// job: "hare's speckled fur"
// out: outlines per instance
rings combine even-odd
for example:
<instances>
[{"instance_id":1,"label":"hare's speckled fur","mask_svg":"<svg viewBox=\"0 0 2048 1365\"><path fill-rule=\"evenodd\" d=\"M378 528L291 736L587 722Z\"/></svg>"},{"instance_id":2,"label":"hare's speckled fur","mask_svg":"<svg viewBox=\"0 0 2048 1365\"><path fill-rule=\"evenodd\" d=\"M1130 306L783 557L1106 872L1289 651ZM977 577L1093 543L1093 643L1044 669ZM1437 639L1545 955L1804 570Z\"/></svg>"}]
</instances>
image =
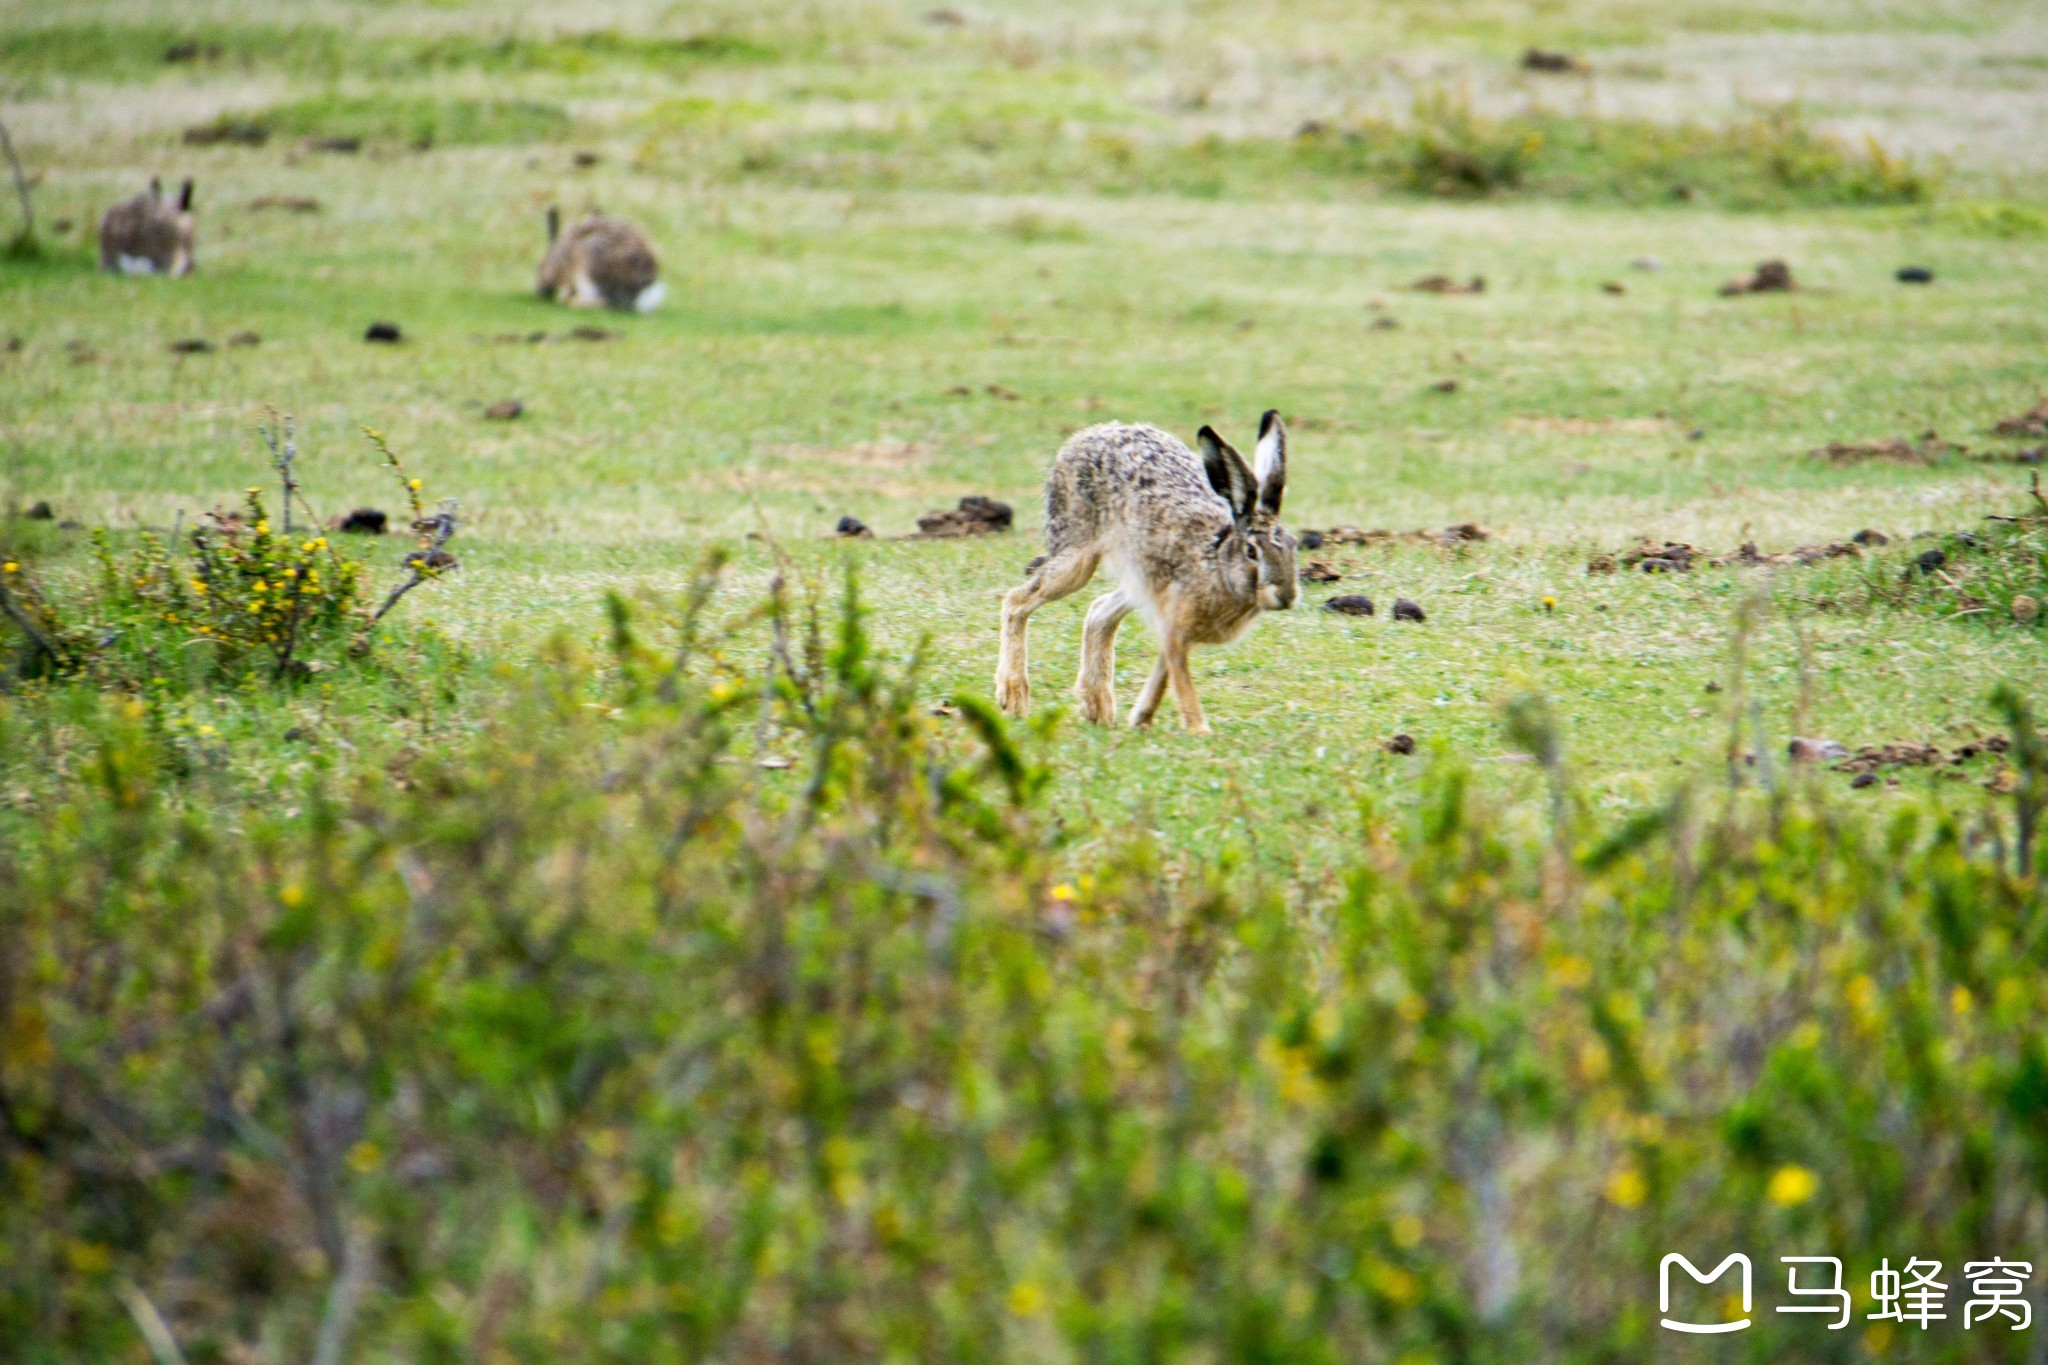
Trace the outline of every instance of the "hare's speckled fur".
<instances>
[{"instance_id":1,"label":"hare's speckled fur","mask_svg":"<svg viewBox=\"0 0 2048 1365\"><path fill-rule=\"evenodd\" d=\"M648 238L630 223L593 213L561 232L558 211L551 209L548 214L549 248L537 274L537 291L542 297L575 307L607 307L624 311L648 311L660 302L662 290L657 282L658 262Z\"/></svg>"},{"instance_id":2,"label":"hare's speckled fur","mask_svg":"<svg viewBox=\"0 0 2048 1365\"><path fill-rule=\"evenodd\" d=\"M1285 485L1285 429L1276 411L1264 414L1253 468L1208 426L1198 433L1199 457L1174 436L1151 426L1110 423L1089 428L1071 437L1059 451L1046 485L1048 554L1034 564L1028 581L1004 595L996 694L999 706L1020 716L1029 710L1027 627L1034 609L1081 589L1103 563L1120 585L1094 602L1086 615L1077 694L1084 717L1099 724L1114 723L1114 637L1121 622L1133 609L1142 612L1157 633L1161 655L1129 714L1132 726L1149 724L1170 681L1185 729L1208 733L1187 663L1191 645L1228 642L1248 628L1262 610L1288 609L1298 596L1294 539L1277 520Z\"/></svg>"},{"instance_id":3,"label":"hare's speckled fur","mask_svg":"<svg viewBox=\"0 0 2048 1365\"><path fill-rule=\"evenodd\" d=\"M163 274L182 277L194 268L194 222L192 213L193 181L184 181L176 204L164 200L160 181L153 180L148 190L111 206L103 215L99 232L100 260L103 270L123 274Z\"/></svg>"}]
</instances>

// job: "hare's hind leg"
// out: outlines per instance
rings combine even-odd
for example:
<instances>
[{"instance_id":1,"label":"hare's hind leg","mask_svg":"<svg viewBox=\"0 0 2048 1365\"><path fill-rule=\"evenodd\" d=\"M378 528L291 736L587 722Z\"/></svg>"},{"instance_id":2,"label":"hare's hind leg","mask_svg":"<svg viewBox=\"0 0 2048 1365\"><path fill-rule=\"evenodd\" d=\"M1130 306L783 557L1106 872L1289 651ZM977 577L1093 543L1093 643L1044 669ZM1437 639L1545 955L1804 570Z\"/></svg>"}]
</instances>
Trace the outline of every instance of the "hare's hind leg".
<instances>
[{"instance_id":1,"label":"hare's hind leg","mask_svg":"<svg viewBox=\"0 0 2048 1365\"><path fill-rule=\"evenodd\" d=\"M1025 583L1005 594L1001 613L1001 638L995 684L997 705L1018 717L1028 713L1030 701L1027 652L1028 619L1033 611L1046 603L1066 597L1086 584L1094 573L1100 555L1093 546L1067 548L1048 557Z\"/></svg>"},{"instance_id":2,"label":"hare's hind leg","mask_svg":"<svg viewBox=\"0 0 2048 1365\"><path fill-rule=\"evenodd\" d=\"M1121 588L1099 597L1089 608L1084 627L1082 656L1076 690L1083 717L1094 724L1113 725L1115 721L1114 677L1115 637L1120 623L1134 608L1134 603Z\"/></svg>"}]
</instances>

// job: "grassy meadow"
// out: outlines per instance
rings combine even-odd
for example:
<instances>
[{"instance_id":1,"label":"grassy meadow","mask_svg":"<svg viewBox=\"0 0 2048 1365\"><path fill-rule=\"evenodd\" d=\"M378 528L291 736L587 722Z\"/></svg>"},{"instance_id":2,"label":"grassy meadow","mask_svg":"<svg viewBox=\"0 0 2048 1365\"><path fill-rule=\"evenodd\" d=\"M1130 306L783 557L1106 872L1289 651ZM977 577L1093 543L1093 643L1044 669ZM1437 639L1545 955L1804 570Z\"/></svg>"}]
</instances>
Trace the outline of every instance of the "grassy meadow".
<instances>
[{"instance_id":1,"label":"grassy meadow","mask_svg":"<svg viewBox=\"0 0 2048 1365\"><path fill-rule=\"evenodd\" d=\"M1971 1256L2041 1250L2040 896L2026 850L2038 781L2026 709L2044 696L2039 526L2023 457L2048 437L1993 433L2048 395L2048 24L2004 0L1132 4L258 4L0 1L0 110L31 183L37 234L0 257L0 547L86 663L68 673L0 619L0 895L16 902L0 1089L24 1239L0 1265L0 1323L35 1359L210 1359L1668 1359L1633 1274L1748 1199L1757 1256L1823 1209L1839 1255L1879 1255L1885 1192ZM1398 533L1301 552L1345 575L1193 665L1215 735L1091 728L1065 716L1089 590L1036 614L1031 729L987 718L999 598L1039 550L1042 477L1062 439L1095 420L1216 427L1246 449L1269 406L1291 427L1286 525ZM229 676L99 566L92 528L115 560L277 481L255 428L291 413L306 496L320 515L405 504L365 425L459 513L458 567L411 592L364 651L308 637L317 671ZM871 1001L805 1006L849 1030L838 1066L960 1107L950 1136L862 1128L865 1099L827 1093L828 1045L759 1001L787 960L747 919L807 904L810 950L877 986ZM649 315L569 312L533 297L548 207L627 216L656 243L668 298ZM97 215L156 176L197 181L197 273L174 281L99 273ZM1928 1345L1862 1327L1758 1340L1756 1359L2011 1359L1956 1329ZM53 1153L153 1127L249 1150L122 1176ZM961 885L964 948L936 985L910 910L854 922L927 876ZM410 1140L421 1170L462 1171L443 1243L373 1255L351 1228L430 1225L397 1155ZM173 1061L165 1037L247 968L258 1037ZM1971 751L1953 763L1786 771L1792 736ZM128 1050L135 1120L61 1114L59 1076ZM1035 1183L1073 1137L1052 1094L1071 1065L1101 1147L1056 1198ZM973 493L1016 507L1012 534L911 540L917 516ZM1669 574L1587 569L1642 542L1686 542L1732 561ZM381 596L418 542L396 535L342 545ZM681 695L650 660L686 619L710 636ZM1924 457L1827 460L1813 449L1933 433ZM703 971L685 1006L591 983ZM1815 564L1737 563L1869 531L1873 544ZM1541 1238L1584 1238L1598 1273L1535 1266ZM1767 258L1791 264L1791 293L1718 293ZM1043 905L1081 921L1057 951L1011 922ZM677 930L679 869L731 894ZM586 943L560 906L642 901ZM1126 707L1153 655L1134 619L1117 668ZM767 1098L683 1118L705 1078ZM937 753L999 796L906 776ZM1102 1093L1149 1060L1179 1079L1129 1082L1127 1131ZM268 1057L301 1009L320 1059ZM1790 1169L1836 1182L1811 1206L1765 1178ZM668 1047L622 1096L589 1076ZM1871 1150L1919 1133L1928 1165L1895 1171ZM234 1291L193 1288L235 1237ZM490 1061L492 1035L567 1102ZM1525 70L1529 46L1567 51L1580 70ZM299 925L307 886L345 912ZM1469 522L1484 540L1402 537ZM1370 619L1319 607L1362 591Z\"/></svg>"}]
</instances>

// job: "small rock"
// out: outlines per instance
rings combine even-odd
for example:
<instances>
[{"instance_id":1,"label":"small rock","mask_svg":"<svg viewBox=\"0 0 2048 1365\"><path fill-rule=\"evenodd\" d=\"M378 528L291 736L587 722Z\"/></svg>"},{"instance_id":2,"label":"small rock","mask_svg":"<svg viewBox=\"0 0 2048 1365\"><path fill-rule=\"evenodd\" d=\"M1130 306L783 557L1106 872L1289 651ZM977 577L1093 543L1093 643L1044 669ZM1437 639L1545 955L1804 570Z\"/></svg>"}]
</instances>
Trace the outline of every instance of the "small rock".
<instances>
[{"instance_id":1,"label":"small rock","mask_svg":"<svg viewBox=\"0 0 2048 1365\"><path fill-rule=\"evenodd\" d=\"M1324 538L1321 532L1316 530L1305 530L1299 534L1297 542L1299 548L1310 550L1318 549L1322 546Z\"/></svg>"},{"instance_id":2,"label":"small rock","mask_svg":"<svg viewBox=\"0 0 2048 1365\"><path fill-rule=\"evenodd\" d=\"M1704 428L1694 428L1687 433L1687 439L1694 441L1698 441L1704 438L1705 433Z\"/></svg>"},{"instance_id":3,"label":"small rock","mask_svg":"<svg viewBox=\"0 0 2048 1365\"><path fill-rule=\"evenodd\" d=\"M1646 272L1654 272L1659 271L1664 267L1661 259L1653 255L1646 255L1634 259L1631 263L1631 267L1636 270Z\"/></svg>"},{"instance_id":4,"label":"small rock","mask_svg":"<svg viewBox=\"0 0 2048 1365\"><path fill-rule=\"evenodd\" d=\"M1933 282L1934 274L1931 269L1920 266L1907 266L1899 269L1895 277L1900 283L1919 284L1927 284Z\"/></svg>"},{"instance_id":5,"label":"small rock","mask_svg":"<svg viewBox=\"0 0 2048 1365\"><path fill-rule=\"evenodd\" d=\"M403 339L401 328L395 323L379 320L369 325L364 335L364 341L373 343L396 344Z\"/></svg>"},{"instance_id":6,"label":"small rock","mask_svg":"<svg viewBox=\"0 0 2048 1365\"><path fill-rule=\"evenodd\" d=\"M1876 785L1881 780L1876 772L1866 771L1857 774L1851 779L1850 786L1859 789L1866 788Z\"/></svg>"},{"instance_id":7,"label":"small rock","mask_svg":"<svg viewBox=\"0 0 2048 1365\"><path fill-rule=\"evenodd\" d=\"M484 418L488 420L508 421L520 417L524 412L523 403L516 399L506 398L493 403L486 407L483 412Z\"/></svg>"},{"instance_id":8,"label":"small rock","mask_svg":"<svg viewBox=\"0 0 2048 1365\"><path fill-rule=\"evenodd\" d=\"M1412 736L1406 733L1398 733L1384 743L1383 748L1385 752L1400 755L1411 755L1415 752L1416 744Z\"/></svg>"},{"instance_id":9,"label":"small rock","mask_svg":"<svg viewBox=\"0 0 2048 1365\"><path fill-rule=\"evenodd\" d=\"M1326 583L1339 581L1344 576L1323 561L1311 561L1301 572L1301 577L1309 582Z\"/></svg>"},{"instance_id":10,"label":"small rock","mask_svg":"<svg viewBox=\"0 0 2048 1365\"><path fill-rule=\"evenodd\" d=\"M54 520L54 511L50 502L46 500L39 500L28 508L24 514L27 519L34 520Z\"/></svg>"},{"instance_id":11,"label":"small rock","mask_svg":"<svg viewBox=\"0 0 2048 1365\"><path fill-rule=\"evenodd\" d=\"M1401 598L1395 601L1392 614L1396 621L1409 621L1420 623L1426 620L1425 612L1417 603L1409 599Z\"/></svg>"},{"instance_id":12,"label":"small rock","mask_svg":"<svg viewBox=\"0 0 2048 1365\"><path fill-rule=\"evenodd\" d=\"M190 338L173 341L167 349L176 354L194 355L211 353L215 348L211 342L201 338Z\"/></svg>"},{"instance_id":13,"label":"small rock","mask_svg":"<svg viewBox=\"0 0 2048 1365\"><path fill-rule=\"evenodd\" d=\"M1890 537L1884 533L1872 528L1865 528L1857 533L1851 538L1854 543L1869 548L1881 547L1890 543Z\"/></svg>"},{"instance_id":14,"label":"small rock","mask_svg":"<svg viewBox=\"0 0 2048 1365\"><path fill-rule=\"evenodd\" d=\"M380 535L386 534L389 520L387 513L380 509L369 507L359 507L332 522L332 529L342 533Z\"/></svg>"},{"instance_id":15,"label":"small rock","mask_svg":"<svg viewBox=\"0 0 2048 1365\"><path fill-rule=\"evenodd\" d=\"M872 531L857 517L850 515L843 515L835 525L835 535L844 538L872 538Z\"/></svg>"},{"instance_id":16,"label":"small rock","mask_svg":"<svg viewBox=\"0 0 2048 1365\"><path fill-rule=\"evenodd\" d=\"M1947 560L1945 552L1938 547L1924 551L1916 557L1916 567L1924 574L1931 574L1946 565Z\"/></svg>"},{"instance_id":17,"label":"small rock","mask_svg":"<svg viewBox=\"0 0 2048 1365\"><path fill-rule=\"evenodd\" d=\"M2011 613L2015 622L2024 625L2032 624L2039 616L2039 603L2035 597L2025 594L2018 594L2012 600L2010 606Z\"/></svg>"},{"instance_id":18,"label":"small rock","mask_svg":"<svg viewBox=\"0 0 2048 1365\"><path fill-rule=\"evenodd\" d=\"M1375 614L1374 603L1370 597L1362 594L1347 594L1331 597L1324 602L1324 609L1342 614L1357 616L1371 616Z\"/></svg>"},{"instance_id":19,"label":"small rock","mask_svg":"<svg viewBox=\"0 0 2048 1365\"><path fill-rule=\"evenodd\" d=\"M1625 284L1618 281L1604 281L1600 287L1603 291L1611 295L1624 295L1627 291Z\"/></svg>"}]
</instances>

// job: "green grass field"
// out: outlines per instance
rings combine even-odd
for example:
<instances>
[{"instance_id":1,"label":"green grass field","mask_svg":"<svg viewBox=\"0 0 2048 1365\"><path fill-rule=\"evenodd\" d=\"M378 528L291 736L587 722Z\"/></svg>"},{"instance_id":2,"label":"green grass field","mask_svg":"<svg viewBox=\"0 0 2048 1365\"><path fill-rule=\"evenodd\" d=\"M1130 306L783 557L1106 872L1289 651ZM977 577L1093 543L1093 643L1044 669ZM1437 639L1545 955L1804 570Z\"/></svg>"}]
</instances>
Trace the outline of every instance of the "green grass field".
<instances>
[{"instance_id":1,"label":"green grass field","mask_svg":"<svg viewBox=\"0 0 2048 1365\"><path fill-rule=\"evenodd\" d=\"M47 503L76 530L9 520L53 596L87 592L90 526L123 547L276 483L254 429L274 411L295 416L305 489L321 514L401 503L362 427L381 431L434 498L460 500L459 569L406 599L377 670L344 663L308 682L151 693L173 731L206 735L213 792L290 792L312 772L367 773L484 730L562 638L598 650L614 592L652 612L675 602L712 546L733 555L712 613L737 621L780 575L829 602L856 571L874 650L892 666L920 656L919 704L992 693L998 599L1039 551L1042 478L1062 439L1096 420L1151 421L1187 439L1206 421L1248 449L1262 409L1279 408L1292 429L1286 525L1421 531L1476 521L1488 538L1451 547L1407 539L1302 552L1345 574L1194 665L1213 736L1058 724L1024 745L1045 772L1056 869L1092 869L1144 830L1187 883L1242 858L1322 915L1354 866L1360 802L1407 817L1448 762L1508 825L1540 826L1550 775L1503 732L1503 707L1527 693L1550 699L1572 784L1595 821L1623 821L1745 752L1768 773L1792 736L1956 746L2000 729L1993 688L2044 696L2043 624L1999 593L1956 598L1913 567L1923 551L2028 507L2027 440L1990 433L2048 393L2048 25L2025 3L1792 0L1132 3L546 5L157 3L0 4L0 109L32 183L38 243L0 261L0 505ZM569 312L533 297L547 207L628 216L657 244L668 300L648 316ZM184 280L112 278L96 270L97 215L154 177L197 180L199 272ZM33 823L63 772L85 772L86 703L30 690L0 775L15 819ZM1868 527L1891 543L1822 564L1589 574L1590 558L1670 539L1723 555L1843 541ZM1851 791L1848 772L1821 772L1823 795L1884 812L1971 795L2003 762L1989 756ZM1068 706L1087 590L1034 617L1032 682L1040 711ZM906 539L919 515L971 493L1014 504L1014 533L952 542ZM1929 432L1966 447L1922 463L1824 461L1811 449ZM1773 257L1791 264L1795 292L1722 297L1718 286ZM1152 642L1133 620L1118 665L1125 705L1151 665ZM1525 46L1568 49L1591 70L1557 76L1520 68ZM757 774L772 792L804 791L801 730L788 730L790 767ZM398 535L360 550L386 585L414 541ZM766 628L750 619L731 638L736 671L760 666ZM260 142L192 143L187 128L260 128ZM1339 591L1376 599L1368 620L1320 610ZM1415 291L1429 274L1486 281L1478 294ZM362 340L374 319L403 327L396 347ZM1397 597L1422 604L1426 623L1391 620ZM877 538L834 539L849 514Z\"/></svg>"},{"instance_id":2,"label":"green grass field","mask_svg":"<svg viewBox=\"0 0 2048 1365\"><path fill-rule=\"evenodd\" d=\"M1656 579L1587 577L1586 557L1651 535L1729 550L1965 528L2014 504L2023 477L1995 464L1835 467L1804 456L1816 444L1940 432L1981 449L1991 421L2030 406L2043 386L2042 220L2021 201L1983 207L1990 168L1954 164L1932 202L1840 207L1795 186L1769 211L1603 193L1600 175L1449 202L1289 155L1288 131L1219 143L1209 180L1189 170L1219 99L1157 96L1181 57L1243 40L1243 15L988 15L955 28L888 11L707 12L638 39L626 16L577 43L542 21L458 8L413 18L366 10L359 40L317 23L279 29L222 9L181 24L115 9L8 28L48 256L6 266L4 480L80 521L164 525L232 497L263 468L248 432L269 406L297 414L322 508L388 499L357 425L378 426L464 511L465 571L416 607L493 656L515 657L551 628L592 632L603 590L666 591L708 541L741 544L740 577L766 578L765 535L807 568L858 563L888 648L931 635L933 693L990 687L996 599L1034 552L1039 480L1065 433L1106 418L1247 434L1264 406L1279 406L1296 432L1289 525L1429 528L1475 519L1495 534L1465 550L1390 547L1331 554L1348 590L1423 603L1424 627L1318 615L1325 588L1198 667L1217 738L1065 731L1057 747L1063 799L1113 822L1139 816L1196 845L1247 821L1303 819L1411 785L1415 767L1377 754L1395 732L1491 757L1499 702L1535 689L1564 707L1574 759L1605 797L1637 802L1722 739L1727 721L1702 688L1725 673L1735 603L1761 591L1777 603L1752 655L1767 736L1790 734L1809 639L1808 729L1852 745L1970 732L1994 679L2042 680L2035 633L1884 611L1815 611L1837 576L1808 569ZM1553 22L1542 7L1492 6L1459 25L1393 8L1372 30L1457 62L1440 84L1567 110L1584 96L1511 69L1516 45L1551 33L1589 47L1594 85L1645 83L1605 47L1847 24L1768 9L1713 9L1666 31L1624 6ZM671 301L652 317L575 318L530 297L546 205L599 206L644 223L662 252ZM199 181L201 274L184 281L107 279L87 260L96 211L154 173ZM973 491L1015 503L1020 532L985 544L891 544L919 514ZM1327 15L1278 13L1245 84L1283 87L1228 120L1244 127L1288 117L1290 64ZM1388 82L1356 73L1363 20L1333 26L1311 78L1336 116ZM1058 705L1070 683L1084 593L1037 618L1036 695ZM284 111L262 148L180 146L178 128L253 106ZM1769 255L1792 262L1801 292L1724 300L1714 288ZM1944 21L1992 49L2018 12L1988 4ZM408 129L438 106L477 137L415 151ZM618 333L601 344L494 342L586 320ZM1403 286L1431 272L1487 278L1483 296L1431 296ZM248 330L261 346L178 357L168 343ZM848 551L822 543L841 514L859 515L884 538ZM301 150L314 130L370 137L356 156ZM400 321L409 340L389 350L357 340L373 318ZM1136 167L1125 185L1094 175L1100 143ZM1904 52L1925 17L1876 9ZM161 53L186 32L219 54L166 64ZM250 208L263 195L317 197L315 214ZM1149 663L1136 629L1121 663L1126 694ZM526 404L517 423L485 423L481 408L507 396ZM1895 283L1902 264L1935 268L1932 288Z\"/></svg>"}]
</instances>

